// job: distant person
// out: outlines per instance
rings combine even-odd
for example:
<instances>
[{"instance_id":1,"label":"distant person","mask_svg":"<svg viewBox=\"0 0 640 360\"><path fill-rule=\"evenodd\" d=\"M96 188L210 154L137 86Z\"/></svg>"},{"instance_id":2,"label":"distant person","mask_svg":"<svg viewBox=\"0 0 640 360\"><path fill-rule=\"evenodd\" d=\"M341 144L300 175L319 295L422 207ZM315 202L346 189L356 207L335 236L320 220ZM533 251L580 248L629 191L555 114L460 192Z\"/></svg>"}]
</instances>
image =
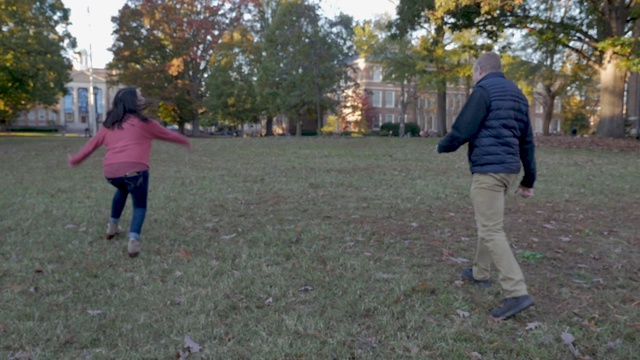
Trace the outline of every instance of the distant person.
<instances>
[{"instance_id":1,"label":"distant person","mask_svg":"<svg viewBox=\"0 0 640 360\"><path fill-rule=\"evenodd\" d=\"M68 163L72 166L78 165L91 155L100 145L105 145L106 151L103 162L103 172L107 181L116 188L112 203L110 220L106 230L107 239L111 239L124 230L118 224L129 193L132 197L133 210L129 233L128 250L129 257L136 257L140 251L140 240L141 230L146 216L149 173L149 163L152 141L156 139L182 144L190 149L191 145L189 139L178 133L167 129L155 120L149 118L142 113L145 108L145 99L136 87L128 87L118 91L114 98L112 108L108 113L103 125L92 139L76 154L68 157Z\"/></svg>"},{"instance_id":2,"label":"distant person","mask_svg":"<svg viewBox=\"0 0 640 360\"><path fill-rule=\"evenodd\" d=\"M573 127L571 131L571 135L574 137L578 136L577 135L577 128Z\"/></svg>"},{"instance_id":3,"label":"distant person","mask_svg":"<svg viewBox=\"0 0 640 360\"><path fill-rule=\"evenodd\" d=\"M533 134L528 114L529 110L528 100L517 86L505 78L499 56L491 51L481 56L474 64L473 73L474 89L455 121L450 132L439 142L436 149L439 153L456 151L463 144L468 143L468 157L472 174L471 197L475 213L478 241L473 267L462 271L461 276L475 285L490 286L490 274L492 262L500 273L498 279L505 295L502 306L491 311L491 315L498 320L508 318L526 309L534 304L528 293L523 274L512 252L503 228L505 195L517 184L520 171L524 166L524 177L520 183L518 191L523 198L534 196L533 188L536 177Z\"/></svg>"}]
</instances>

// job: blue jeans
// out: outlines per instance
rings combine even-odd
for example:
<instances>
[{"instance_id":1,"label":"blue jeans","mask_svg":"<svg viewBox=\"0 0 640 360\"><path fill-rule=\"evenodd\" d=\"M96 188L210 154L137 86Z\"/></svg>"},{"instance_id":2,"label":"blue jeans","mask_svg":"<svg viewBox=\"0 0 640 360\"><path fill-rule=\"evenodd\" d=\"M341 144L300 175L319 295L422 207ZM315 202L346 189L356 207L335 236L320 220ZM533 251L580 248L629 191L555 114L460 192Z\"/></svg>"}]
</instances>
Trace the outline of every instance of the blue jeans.
<instances>
[{"instance_id":1,"label":"blue jeans","mask_svg":"<svg viewBox=\"0 0 640 360\"><path fill-rule=\"evenodd\" d=\"M133 205L133 211L130 228L129 238L140 239L141 230L145 219L146 214L148 191L149 171L142 171L116 178L107 178L107 181L117 189L115 193L112 201L111 218L111 222L116 222L119 220L126 203L128 195L131 194Z\"/></svg>"}]
</instances>

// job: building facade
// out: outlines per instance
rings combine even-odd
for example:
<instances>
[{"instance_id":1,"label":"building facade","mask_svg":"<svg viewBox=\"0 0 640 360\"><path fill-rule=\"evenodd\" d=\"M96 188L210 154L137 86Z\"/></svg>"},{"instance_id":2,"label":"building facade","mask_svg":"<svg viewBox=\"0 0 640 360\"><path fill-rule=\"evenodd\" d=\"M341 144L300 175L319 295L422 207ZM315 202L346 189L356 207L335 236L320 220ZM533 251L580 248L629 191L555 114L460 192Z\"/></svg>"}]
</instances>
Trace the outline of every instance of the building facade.
<instances>
[{"instance_id":1,"label":"building facade","mask_svg":"<svg viewBox=\"0 0 640 360\"><path fill-rule=\"evenodd\" d=\"M80 52L74 60L74 70L70 72L71 81L66 86L67 93L59 99L59 103L50 107L38 105L20 114L16 120L12 123L12 127L46 128L57 129L61 131L84 133L89 130L93 133L103 121L115 95L122 86L112 86L107 83L109 73L107 69L90 68L87 63L87 57L85 52ZM90 98L91 83L93 87L93 102ZM90 115L94 113L94 123L90 124ZM90 106L95 107L92 113Z\"/></svg>"},{"instance_id":2,"label":"building facade","mask_svg":"<svg viewBox=\"0 0 640 360\"><path fill-rule=\"evenodd\" d=\"M383 81L383 67L375 62L369 62L365 59L361 58L355 61L353 68L355 72L353 76L368 97L368 103L369 107L366 112L367 121L371 130L379 130L381 125L385 123L399 123L402 112L401 108L404 97L407 104L405 118L405 123L411 122L417 124L422 131L434 133L443 133L442 129L438 129L437 114L437 93L435 89L418 90L417 84L410 84L403 89L400 84ZM447 130L450 130L453 123L472 90L473 86L470 79L461 78L458 83L448 83L446 97L446 122ZM544 121L543 102L542 97L534 94L533 99L530 99L530 119L535 133L542 133ZM554 105L554 116L550 128L551 133L560 132L561 118L561 101L558 97ZM347 116L347 123L351 120ZM356 121L354 117L351 121Z\"/></svg>"}]
</instances>

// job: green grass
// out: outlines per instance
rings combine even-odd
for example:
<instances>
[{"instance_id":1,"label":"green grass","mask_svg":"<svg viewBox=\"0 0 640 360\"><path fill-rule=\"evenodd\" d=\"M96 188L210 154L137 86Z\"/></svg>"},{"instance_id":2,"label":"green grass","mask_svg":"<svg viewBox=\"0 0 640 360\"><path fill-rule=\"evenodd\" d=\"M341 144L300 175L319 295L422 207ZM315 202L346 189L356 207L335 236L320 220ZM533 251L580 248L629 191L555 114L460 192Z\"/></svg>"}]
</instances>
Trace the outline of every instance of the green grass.
<instances>
[{"instance_id":1,"label":"green grass","mask_svg":"<svg viewBox=\"0 0 640 360\"><path fill-rule=\"evenodd\" d=\"M363 138L359 139L323 138L195 139L192 154L173 144L155 143L151 164L149 209L142 236L142 254L136 259L127 258L125 237L106 242L104 234L113 190L101 176L102 149L75 170L66 166L66 155L80 149L86 138L0 138L1 187L0 204L0 359L28 355L33 359L172 359L183 347L186 334L203 347L189 359L469 359L475 351L485 359L570 359L574 357L560 337L563 332L571 333L582 356L598 359L637 359L640 319L638 174L640 159L635 153L541 148L537 151L539 176L534 199L508 198L505 225L537 306L510 320L498 323L489 320L489 310L498 305L502 295L498 284L486 289L459 283L459 271L466 266L450 259L474 259L475 231L469 195L470 177L463 148L455 154L434 155L434 139ZM123 225L129 225L130 201L123 215ZM456 310L470 313L463 319Z\"/></svg>"}]
</instances>

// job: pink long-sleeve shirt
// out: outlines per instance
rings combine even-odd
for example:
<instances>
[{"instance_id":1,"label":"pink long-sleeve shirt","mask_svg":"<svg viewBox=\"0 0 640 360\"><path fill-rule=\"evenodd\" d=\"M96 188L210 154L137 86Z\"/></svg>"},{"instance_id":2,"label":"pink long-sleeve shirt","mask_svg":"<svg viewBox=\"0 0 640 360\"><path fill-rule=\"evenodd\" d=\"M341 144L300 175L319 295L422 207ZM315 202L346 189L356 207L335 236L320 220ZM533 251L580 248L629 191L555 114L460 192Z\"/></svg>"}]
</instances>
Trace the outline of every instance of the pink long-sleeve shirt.
<instances>
[{"instance_id":1,"label":"pink long-sleeve shirt","mask_svg":"<svg viewBox=\"0 0 640 360\"><path fill-rule=\"evenodd\" d=\"M100 146L105 145L106 151L103 162L103 168L104 176L108 178L120 177L130 172L149 170L149 161L153 140L157 139L181 144L190 148L191 144L188 138L180 134L165 128L156 121L151 119L145 122L133 116L128 116L122 124L122 129L115 127L108 129L103 126L91 140L85 144L83 148L74 155L69 157L68 161L71 166L78 165L91 155Z\"/></svg>"}]
</instances>

